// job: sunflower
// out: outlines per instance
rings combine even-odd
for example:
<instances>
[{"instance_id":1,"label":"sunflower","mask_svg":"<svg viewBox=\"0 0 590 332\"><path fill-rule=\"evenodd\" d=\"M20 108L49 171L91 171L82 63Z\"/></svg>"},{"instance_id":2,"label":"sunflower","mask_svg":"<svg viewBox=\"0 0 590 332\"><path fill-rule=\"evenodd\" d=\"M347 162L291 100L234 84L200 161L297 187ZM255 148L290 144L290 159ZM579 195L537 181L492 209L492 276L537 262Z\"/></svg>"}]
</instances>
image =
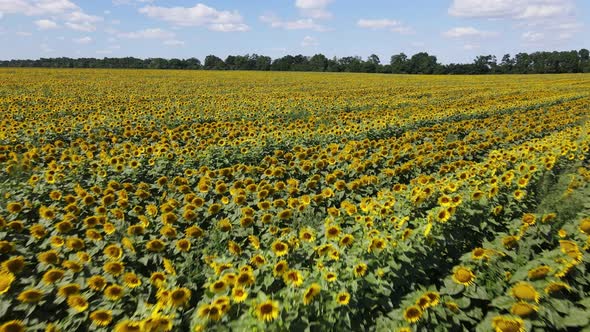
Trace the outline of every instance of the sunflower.
<instances>
[{"instance_id":1,"label":"sunflower","mask_svg":"<svg viewBox=\"0 0 590 332\"><path fill-rule=\"evenodd\" d=\"M61 269L56 268L52 268L44 273L42 279L42 281L46 284L53 284L63 278L65 274L65 271Z\"/></svg>"},{"instance_id":2,"label":"sunflower","mask_svg":"<svg viewBox=\"0 0 590 332\"><path fill-rule=\"evenodd\" d=\"M448 208L440 208L437 214L436 215L436 220L439 222L444 223L448 221L451 217L451 213L446 209Z\"/></svg>"},{"instance_id":3,"label":"sunflower","mask_svg":"<svg viewBox=\"0 0 590 332\"><path fill-rule=\"evenodd\" d=\"M117 276L123 273L124 269L124 264L120 262L109 262L105 263L103 268L105 272L114 276Z\"/></svg>"},{"instance_id":4,"label":"sunflower","mask_svg":"<svg viewBox=\"0 0 590 332\"><path fill-rule=\"evenodd\" d=\"M79 312L83 312L83 311L87 310L89 305L87 299L79 295L73 295L68 297L67 302L68 306L73 309Z\"/></svg>"},{"instance_id":5,"label":"sunflower","mask_svg":"<svg viewBox=\"0 0 590 332\"><path fill-rule=\"evenodd\" d=\"M526 332L523 320L519 318L514 318L506 316L497 316L492 319L492 326L496 332Z\"/></svg>"},{"instance_id":6,"label":"sunflower","mask_svg":"<svg viewBox=\"0 0 590 332\"><path fill-rule=\"evenodd\" d=\"M112 284L114 285L109 286L104 290L104 294L107 299L114 301L118 300L122 298L124 294L124 288L116 284Z\"/></svg>"},{"instance_id":7,"label":"sunflower","mask_svg":"<svg viewBox=\"0 0 590 332\"><path fill-rule=\"evenodd\" d=\"M526 282L522 281L511 288L510 293L513 297L519 300L539 302L539 294L532 285Z\"/></svg>"},{"instance_id":8,"label":"sunflower","mask_svg":"<svg viewBox=\"0 0 590 332\"><path fill-rule=\"evenodd\" d=\"M247 299L248 295L248 293L244 288L240 287L234 287L232 291L232 297L233 301L237 303L241 303L245 301Z\"/></svg>"},{"instance_id":9,"label":"sunflower","mask_svg":"<svg viewBox=\"0 0 590 332\"><path fill-rule=\"evenodd\" d=\"M58 295L62 297L66 298L72 295L77 294L79 293L81 288L79 284L75 283L69 283L59 287L58 291Z\"/></svg>"},{"instance_id":10,"label":"sunflower","mask_svg":"<svg viewBox=\"0 0 590 332\"><path fill-rule=\"evenodd\" d=\"M353 273L356 278L361 277L365 275L367 271L368 267L366 263L360 263L356 265L355 265L353 269Z\"/></svg>"},{"instance_id":11,"label":"sunflower","mask_svg":"<svg viewBox=\"0 0 590 332\"><path fill-rule=\"evenodd\" d=\"M567 255L571 258L573 258L576 262L580 262L582 259L582 254L578 246L575 242L566 240L560 240L560 245L561 251Z\"/></svg>"},{"instance_id":12,"label":"sunflower","mask_svg":"<svg viewBox=\"0 0 590 332\"><path fill-rule=\"evenodd\" d=\"M472 259L476 260L480 260L486 258L488 258L486 250L483 248L479 247L472 250L472 256L471 254Z\"/></svg>"},{"instance_id":13,"label":"sunflower","mask_svg":"<svg viewBox=\"0 0 590 332\"><path fill-rule=\"evenodd\" d=\"M515 192L514 190L513 196L515 199L520 201L521 200L526 196L526 191L522 190L516 190Z\"/></svg>"},{"instance_id":14,"label":"sunflower","mask_svg":"<svg viewBox=\"0 0 590 332\"><path fill-rule=\"evenodd\" d=\"M146 245L146 249L147 247L148 251L155 252L160 252L164 250L166 246L165 242L162 241L158 239L153 239L149 241L148 241Z\"/></svg>"},{"instance_id":15,"label":"sunflower","mask_svg":"<svg viewBox=\"0 0 590 332\"><path fill-rule=\"evenodd\" d=\"M49 250L42 252L37 255L37 259L40 263L47 264L55 265L59 263L59 254L54 250Z\"/></svg>"},{"instance_id":16,"label":"sunflower","mask_svg":"<svg viewBox=\"0 0 590 332\"><path fill-rule=\"evenodd\" d=\"M300 286L303 282L303 278L300 272L296 270L289 270L283 274L283 279L286 284L289 285L296 287Z\"/></svg>"},{"instance_id":17,"label":"sunflower","mask_svg":"<svg viewBox=\"0 0 590 332\"><path fill-rule=\"evenodd\" d=\"M521 302L516 303L511 306L510 312L515 315L522 317L526 317L529 316L535 312L538 311L538 307L534 305L532 305L526 302Z\"/></svg>"},{"instance_id":18,"label":"sunflower","mask_svg":"<svg viewBox=\"0 0 590 332\"><path fill-rule=\"evenodd\" d=\"M244 271L239 274L236 279L236 285L243 287L251 286L251 285L255 283L255 278L252 272L250 271Z\"/></svg>"},{"instance_id":19,"label":"sunflower","mask_svg":"<svg viewBox=\"0 0 590 332\"><path fill-rule=\"evenodd\" d=\"M139 321L124 320L117 323L114 329L115 332L141 332L142 330L141 322Z\"/></svg>"},{"instance_id":20,"label":"sunflower","mask_svg":"<svg viewBox=\"0 0 590 332\"><path fill-rule=\"evenodd\" d=\"M0 270L0 294L3 294L7 292L10 288L12 283L15 279L15 276L11 273L7 271Z\"/></svg>"},{"instance_id":21,"label":"sunflower","mask_svg":"<svg viewBox=\"0 0 590 332\"><path fill-rule=\"evenodd\" d=\"M304 305L307 305L312 302L313 299L320 293L321 289L320 285L316 283L312 283L307 289L304 293L303 297L303 301Z\"/></svg>"},{"instance_id":22,"label":"sunflower","mask_svg":"<svg viewBox=\"0 0 590 332\"><path fill-rule=\"evenodd\" d=\"M34 288L30 288L23 291L19 294L17 298L20 302L27 303L35 303L40 301L44 295L43 291L39 289Z\"/></svg>"},{"instance_id":23,"label":"sunflower","mask_svg":"<svg viewBox=\"0 0 590 332\"><path fill-rule=\"evenodd\" d=\"M329 282L333 282L337 280L337 274L334 272L328 272L324 275L324 279Z\"/></svg>"},{"instance_id":24,"label":"sunflower","mask_svg":"<svg viewBox=\"0 0 590 332\"><path fill-rule=\"evenodd\" d=\"M89 317L92 321L93 324L97 326L105 326L109 325L112 321L112 311L110 310L106 310L100 309L92 312Z\"/></svg>"},{"instance_id":25,"label":"sunflower","mask_svg":"<svg viewBox=\"0 0 590 332\"><path fill-rule=\"evenodd\" d=\"M342 247L349 247L353 244L354 240L354 236L350 234L345 234L347 235L342 236L339 242L339 245Z\"/></svg>"},{"instance_id":26,"label":"sunflower","mask_svg":"<svg viewBox=\"0 0 590 332\"><path fill-rule=\"evenodd\" d=\"M544 289L545 293L549 295L565 290L569 291L571 288L569 285L563 282L558 281L556 282L550 282Z\"/></svg>"},{"instance_id":27,"label":"sunflower","mask_svg":"<svg viewBox=\"0 0 590 332\"><path fill-rule=\"evenodd\" d=\"M150 277L150 283L155 286L157 287L161 287L161 285L165 282L166 278L166 277L165 273L157 271L155 272L153 272Z\"/></svg>"},{"instance_id":28,"label":"sunflower","mask_svg":"<svg viewBox=\"0 0 590 332\"><path fill-rule=\"evenodd\" d=\"M403 313L403 317L407 322L411 324L417 322L421 317L423 313L419 306L414 305L405 309Z\"/></svg>"},{"instance_id":29,"label":"sunflower","mask_svg":"<svg viewBox=\"0 0 590 332\"><path fill-rule=\"evenodd\" d=\"M6 322L1 325L0 326L0 331L3 332L23 332L27 331L25 326L21 320L12 320Z\"/></svg>"},{"instance_id":30,"label":"sunflower","mask_svg":"<svg viewBox=\"0 0 590 332\"><path fill-rule=\"evenodd\" d=\"M23 207L23 206L21 203L17 202L11 202L7 204L6 209L9 213L13 214L17 214L22 211Z\"/></svg>"},{"instance_id":31,"label":"sunflower","mask_svg":"<svg viewBox=\"0 0 590 332\"><path fill-rule=\"evenodd\" d=\"M107 283L106 279L102 276L98 275L93 275L86 280L88 287L96 291L100 291L105 287Z\"/></svg>"},{"instance_id":32,"label":"sunflower","mask_svg":"<svg viewBox=\"0 0 590 332\"><path fill-rule=\"evenodd\" d=\"M2 263L2 267L4 270L14 274L17 274L23 270L25 265L25 260L23 256L17 256L11 258L7 260Z\"/></svg>"},{"instance_id":33,"label":"sunflower","mask_svg":"<svg viewBox=\"0 0 590 332\"><path fill-rule=\"evenodd\" d=\"M579 224L579 231L587 235L590 235L590 218L584 218L586 219L582 219Z\"/></svg>"},{"instance_id":34,"label":"sunflower","mask_svg":"<svg viewBox=\"0 0 590 332\"><path fill-rule=\"evenodd\" d=\"M289 269L288 264L285 260L281 260L274 265L273 270L273 274L275 277L279 277L281 276Z\"/></svg>"},{"instance_id":35,"label":"sunflower","mask_svg":"<svg viewBox=\"0 0 590 332\"><path fill-rule=\"evenodd\" d=\"M335 297L335 301L338 305L342 306L343 305L348 305L351 297L349 293L345 291L344 291L337 293Z\"/></svg>"},{"instance_id":36,"label":"sunflower","mask_svg":"<svg viewBox=\"0 0 590 332\"><path fill-rule=\"evenodd\" d=\"M340 227L335 225L330 225L332 226L327 227L325 232L326 238L331 239L337 240L339 238L341 231Z\"/></svg>"},{"instance_id":37,"label":"sunflower","mask_svg":"<svg viewBox=\"0 0 590 332\"><path fill-rule=\"evenodd\" d=\"M299 235L299 239L302 241L307 242L311 242L315 240L315 236L313 230L312 230L308 228L304 228L300 230Z\"/></svg>"},{"instance_id":38,"label":"sunflower","mask_svg":"<svg viewBox=\"0 0 590 332\"><path fill-rule=\"evenodd\" d=\"M230 307L230 299L229 297L224 295L217 298L210 304L217 307L221 310L221 313L222 315L229 311Z\"/></svg>"},{"instance_id":39,"label":"sunflower","mask_svg":"<svg viewBox=\"0 0 590 332\"><path fill-rule=\"evenodd\" d=\"M271 247L272 251L276 254L275 255L279 257L287 254L289 250L289 249L288 245L284 242L277 240L276 240L272 243Z\"/></svg>"},{"instance_id":40,"label":"sunflower","mask_svg":"<svg viewBox=\"0 0 590 332\"><path fill-rule=\"evenodd\" d=\"M550 266L545 265L541 265L541 266L531 269L528 271L528 275L529 279L533 280L545 278L547 275L551 270Z\"/></svg>"},{"instance_id":41,"label":"sunflower","mask_svg":"<svg viewBox=\"0 0 590 332\"><path fill-rule=\"evenodd\" d=\"M114 244L113 244L106 246L103 251L104 255L111 259L113 259L117 260L121 258L123 253L123 250L118 246Z\"/></svg>"},{"instance_id":42,"label":"sunflower","mask_svg":"<svg viewBox=\"0 0 590 332\"><path fill-rule=\"evenodd\" d=\"M123 275L123 282L126 287L131 288L135 288L141 285L141 280L135 273L131 272L128 272Z\"/></svg>"},{"instance_id":43,"label":"sunflower","mask_svg":"<svg viewBox=\"0 0 590 332\"><path fill-rule=\"evenodd\" d=\"M209 288L211 292L218 294L219 293L225 292L225 289L226 291L228 285L227 284L224 280L219 280L215 282L211 284L210 284Z\"/></svg>"},{"instance_id":44,"label":"sunflower","mask_svg":"<svg viewBox=\"0 0 590 332\"><path fill-rule=\"evenodd\" d=\"M429 301L429 306L435 306L439 304L440 299L440 295L438 292L434 291L429 291L425 293L424 296L428 297Z\"/></svg>"},{"instance_id":45,"label":"sunflower","mask_svg":"<svg viewBox=\"0 0 590 332\"><path fill-rule=\"evenodd\" d=\"M474 282L475 276L471 269L470 269L466 267L460 266L455 268L452 277L452 279L455 283L465 285L463 286L468 286L472 284Z\"/></svg>"},{"instance_id":46,"label":"sunflower","mask_svg":"<svg viewBox=\"0 0 590 332\"><path fill-rule=\"evenodd\" d=\"M188 288L182 287L181 288L177 288L172 290L170 293L170 298L172 302L172 305L176 307L180 307L186 305L190 299L191 295L191 291Z\"/></svg>"},{"instance_id":47,"label":"sunflower","mask_svg":"<svg viewBox=\"0 0 590 332\"><path fill-rule=\"evenodd\" d=\"M265 322L269 322L277 318L279 314L280 309L279 304L277 301L270 300L266 300L256 306L255 310L255 314L258 319Z\"/></svg>"}]
</instances>

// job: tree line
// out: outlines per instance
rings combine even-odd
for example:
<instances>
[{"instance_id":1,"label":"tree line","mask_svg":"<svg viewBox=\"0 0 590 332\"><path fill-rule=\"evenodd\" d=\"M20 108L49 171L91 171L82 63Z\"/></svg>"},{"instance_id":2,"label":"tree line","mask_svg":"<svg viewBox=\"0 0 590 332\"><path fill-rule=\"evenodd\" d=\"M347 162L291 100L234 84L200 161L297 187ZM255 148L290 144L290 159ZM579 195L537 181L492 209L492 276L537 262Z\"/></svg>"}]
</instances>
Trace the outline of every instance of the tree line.
<instances>
[{"instance_id":1,"label":"tree line","mask_svg":"<svg viewBox=\"0 0 590 332\"><path fill-rule=\"evenodd\" d=\"M42 58L35 60L14 60L0 61L0 67L38 67L61 68L121 68L154 69L205 70L234 70L347 72L410 74L530 74L590 72L590 53L586 48L581 50L525 53L519 53L514 56L506 54L499 60L493 55L479 55L470 63L460 63L442 64L437 61L437 57L424 52L416 53L410 57L403 53L391 56L389 63L384 65L377 55L373 54L366 58L354 56L327 58L323 53L311 56L297 55L287 55L273 60L271 57L256 54L230 55L224 60L214 55L207 55L202 63L198 58L178 59L151 58L141 59L132 57L116 58Z\"/></svg>"}]
</instances>

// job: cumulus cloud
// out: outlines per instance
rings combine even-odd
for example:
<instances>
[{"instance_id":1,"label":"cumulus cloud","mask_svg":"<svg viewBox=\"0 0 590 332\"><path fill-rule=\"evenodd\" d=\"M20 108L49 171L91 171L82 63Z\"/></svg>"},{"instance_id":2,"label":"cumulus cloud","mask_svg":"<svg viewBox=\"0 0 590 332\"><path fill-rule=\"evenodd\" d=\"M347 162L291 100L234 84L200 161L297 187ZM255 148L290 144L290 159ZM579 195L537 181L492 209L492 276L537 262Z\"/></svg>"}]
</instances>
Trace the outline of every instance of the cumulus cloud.
<instances>
[{"instance_id":1,"label":"cumulus cloud","mask_svg":"<svg viewBox=\"0 0 590 332\"><path fill-rule=\"evenodd\" d=\"M180 40L172 39L171 40L167 40L163 42L164 45L171 46L184 46L185 44L185 42Z\"/></svg>"},{"instance_id":2,"label":"cumulus cloud","mask_svg":"<svg viewBox=\"0 0 590 332\"><path fill-rule=\"evenodd\" d=\"M279 28L289 30L307 30L326 31L327 28L317 23L311 18L303 18L291 21L287 21L283 20L274 14L267 14L259 17L262 22L267 23L270 27L275 28Z\"/></svg>"},{"instance_id":3,"label":"cumulus cloud","mask_svg":"<svg viewBox=\"0 0 590 332\"><path fill-rule=\"evenodd\" d=\"M535 19L556 17L570 14L574 8L574 4L572 0L454 0L448 11L450 15L462 17L476 17L499 18L530 19Z\"/></svg>"},{"instance_id":4,"label":"cumulus cloud","mask_svg":"<svg viewBox=\"0 0 590 332\"><path fill-rule=\"evenodd\" d=\"M249 26L243 23L243 19L238 11L220 11L214 8L199 3L192 7L170 7L148 6L140 8L139 12L149 17L165 21L174 25L187 27L194 26L204 26L210 30L223 32L238 31L245 31L249 30Z\"/></svg>"},{"instance_id":5,"label":"cumulus cloud","mask_svg":"<svg viewBox=\"0 0 590 332\"><path fill-rule=\"evenodd\" d=\"M158 28L152 28L148 29L145 29L137 31L131 32L118 33L117 36L121 38L134 39L172 39L175 37L175 33Z\"/></svg>"},{"instance_id":6,"label":"cumulus cloud","mask_svg":"<svg viewBox=\"0 0 590 332\"><path fill-rule=\"evenodd\" d=\"M75 11L67 14L65 16L66 21L65 25L69 28L74 30L87 32L91 32L96 30L96 23L103 21L102 17L91 15L89 15L81 11Z\"/></svg>"},{"instance_id":7,"label":"cumulus cloud","mask_svg":"<svg viewBox=\"0 0 590 332\"><path fill-rule=\"evenodd\" d=\"M319 45L319 41L315 38L310 36L305 36L302 41L301 44L302 47L314 47Z\"/></svg>"},{"instance_id":8,"label":"cumulus cloud","mask_svg":"<svg viewBox=\"0 0 590 332\"><path fill-rule=\"evenodd\" d=\"M443 36L450 38L454 38L477 37L487 37L494 36L497 34L494 32L486 31L482 31L477 29L473 27L455 27L443 33Z\"/></svg>"},{"instance_id":9,"label":"cumulus cloud","mask_svg":"<svg viewBox=\"0 0 590 332\"><path fill-rule=\"evenodd\" d=\"M385 29L389 29L390 31L405 34L413 33L413 29L410 27L405 25L401 22L396 20L386 19L360 19L356 22L358 27L376 30Z\"/></svg>"},{"instance_id":10,"label":"cumulus cloud","mask_svg":"<svg viewBox=\"0 0 590 332\"><path fill-rule=\"evenodd\" d=\"M59 27L57 23L53 21L46 19L41 19L43 20L38 20L34 22L37 26L39 30L43 30L54 29Z\"/></svg>"},{"instance_id":11,"label":"cumulus cloud","mask_svg":"<svg viewBox=\"0 0 590 332\"><path fill-rule=\"evenodd\" d=\"M302 15L308 17L316 19L326 19L332 17L332 13L327 10L328 5L334 1L332 0L296 0L295 5L300 11Z\"/></svg>"},{"instance_id":12,"label":"cumulus cloud","mask_svg":"<svg viewBox=\"0 0 590 332\"><path fill-rule=\"evenodd\" d=\"M539 32L529 31L522 33L522 39L528 42L533 43L540 41L544 39L544 34Z\"/></svg>"},{"instance_id":13,"label":"cumulus cloud","mask_svg":"<svg viewBox=\"0 0 590 332\"><path fill-rule=\"evenodd\" d=\"M86 37L76 38L72 40L74 43L81 44L88 44L92 42L94 40L90 37L88 36L84 36Z\"/></svg>"},{"instance_id":14,"label":"cumulus cloud","mask_svg":"<svg viewBox=\"0 0 590 332\"><path fill-rule=\"evenodd\" d=\"M54 15L77 9L79 6L68 0L35 0L37 1L29 0L0 0L0 12L7 14L23 14L29 16Z\"/></svg>"}]
</instances>

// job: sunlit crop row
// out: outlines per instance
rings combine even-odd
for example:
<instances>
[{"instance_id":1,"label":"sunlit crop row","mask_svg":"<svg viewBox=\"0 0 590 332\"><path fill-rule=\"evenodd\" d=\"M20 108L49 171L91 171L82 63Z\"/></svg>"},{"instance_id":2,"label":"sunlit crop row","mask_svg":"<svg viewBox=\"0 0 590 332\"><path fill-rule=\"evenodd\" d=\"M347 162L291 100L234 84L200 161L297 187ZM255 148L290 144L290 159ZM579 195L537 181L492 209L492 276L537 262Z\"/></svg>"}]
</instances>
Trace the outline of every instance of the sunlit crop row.
<instances>
[{"instance_id":1,"label":"sunlit crop row","mask_svg":"<svg viewBox=\"0 0 590 332\"><path fill-rule=\"evenodd\" d=\"M586 75L544 76L461 77L383 76L273 73L7 69L0 71L0 170L0 331L54 331L95 330L114 331L293 330L427 329L448 318L447 327L476 325L473 320L494 320L493 313L501 314L507 302L484 314L478 304L466 305L473 275L479 287L489 283L506 288L493 273L511 266L517 271L519 261L500 258L512 254L482 245L482 240L499 238L505 247L511 235L518 248L536 245L536 228L548 234L543 242L558 249L561 235L552 223L583 225L585 218L548 210L543 203L560 181L574 174L567 192L583 197L589 171L575 171L588 163L590 145L589 132L590 81ZM467 266L462 255L481 249L485 264ZM526 317L501 316L525 329L533 325ZM581 311L577 301L590 290L580 287L576 296L563 300ZM467 314L453 318L447 313L452 300ZM530 227L514 229L514 219L533 218ZM466 289L446 287L446 275ZM486 328L512 332L497 321ZM544 254L536 250L532 256L542 263ZM589 246L579 243L579 253L584 256ZM535 310L541 307L534 301L526 306Z\"/></svg>"}]
</instances>

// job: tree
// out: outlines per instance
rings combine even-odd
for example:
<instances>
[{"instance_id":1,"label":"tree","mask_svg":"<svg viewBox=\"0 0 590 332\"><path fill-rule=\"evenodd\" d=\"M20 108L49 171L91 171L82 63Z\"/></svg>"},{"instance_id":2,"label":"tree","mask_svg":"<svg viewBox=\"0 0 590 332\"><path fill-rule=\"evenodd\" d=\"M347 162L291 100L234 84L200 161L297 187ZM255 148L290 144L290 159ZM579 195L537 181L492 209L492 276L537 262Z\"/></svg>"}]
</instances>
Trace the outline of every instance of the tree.
<instances>
[{"instance_id":1,"label":"tree","mask_svg":"<svg viewBox=\"0 0 590 332\"><path fill-rule=\"evenodd\" d=\"M322 54L316 54L310 58L309 61L310 70L313 71L317 71L322 72L327 70L328 64L328 59Z\"/></svg>"},{"instance_id":2,"label":"tree","mask_svg":"<svg viewBox=\"0 0 590 332\"><path fill-rule=\"evenodd\" d=\"M402 53L396 55L392 55L390 60L391 70L392 73L400 74L401 73L406 73L407 71L408 58L406 54Z\"/></svg>"},{"instance_id":3,"label":"tree","mask_svg":"<svg viewBox=\"0 0 590 332\"><path fill-rule=\"evenodd\" d=\"M431 56L425 52L421 52L413 55L410 59L408 65L409 69L408 73L421 74L430 74L434 73L437 69L438 64L436 56Z\"/></svg>"},{"instance_id":4,"label":"tree","mask_svg":"<svg viewBox=\"0 0 590 332\"><path fill-rule=\"evenodd\" d=\"M204 69L209 70L221 70L226 69L226 67L224 61L220 58L216 56L212 55L208 55L205 59L204 64Z\"/></svg>"},{"instance_id":5,"label":"tree","mask_svg":"<svg viewBox=\"0 0 590 332\"><path fill-rule=\"evenodd\" d=\"M500 65L500 72L505 73L511 73L513 69L515 61L511 58L510 54L505 54L502 58Z\"/></svg>"}]
</instances>

